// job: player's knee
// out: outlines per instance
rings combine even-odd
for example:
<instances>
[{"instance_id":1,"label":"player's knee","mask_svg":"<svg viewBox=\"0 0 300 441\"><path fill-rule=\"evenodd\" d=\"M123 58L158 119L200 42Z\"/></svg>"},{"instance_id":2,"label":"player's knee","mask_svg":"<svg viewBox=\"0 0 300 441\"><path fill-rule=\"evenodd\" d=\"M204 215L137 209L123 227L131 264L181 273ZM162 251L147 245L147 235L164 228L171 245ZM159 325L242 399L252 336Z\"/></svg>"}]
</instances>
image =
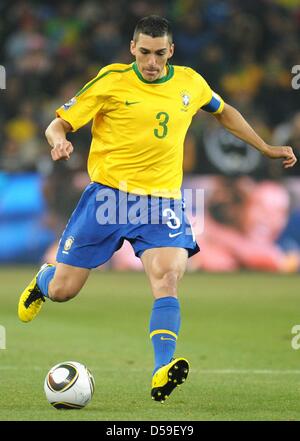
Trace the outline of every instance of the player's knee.
<instances>
[{"instance_id":1,"label":"player's knee","mask_svg":"<svg viewBox=\"0 0 300 441\"><path fill-rule=\"evenodd\" d=\"M179 262L171 262L165 263L158 260L153 262L152 269L152 274L154 278L160 280L164 280L169 284L175 284L182 276L184 272L184 270L183 265Z\"/></svg>"},{"instance_id":2,"label":"player's knee","mask_svg":"<svg viewBox=\"0 0 300 441\"><path fill-rule=\"evenodd\" d=\"M166 294L171 295L177 296L177 288L178 282L182 276L182 272L180 268L164 268L166 269L161 268L154 272L152 280L152 284L154 292L164 295Z\"/></svg>"},{"instance_id":3,"label":"player's knee","mask_svg":"<svg viewBox=\"0 0 300 441\"><path fill-rule=\"evenodd\" d=\"M177 254L171 253L156 253L148 263L147 268L147 273L150 281L153 294L155 298L166 296L177 296L177 290L178 282L182 277L186 268L187 255L177 251Z\"/></svg>"},{"instance_id":4,"label":"player's knee","mask_svg":"<svg viewBox=\"0 0 300 441\"><path fill-rule=\"evenodd\" d=\"M178 270L170 269L163 274L162 279L165 285L172 287L176 287L180 276L180 272Z\"/></svg>"},{"instance_id":5,"label":"player's knee","mask_svg":"<svg viewBox=\"0 0 300 441\"><path fill-rule=\"evenodd\" d=\"M49 286L49 297L50 297L52 301L59 302L65 302L71 299L77 295L79 291L79 289L75 289L75 287L66 283L56 283Z\"/></svg>"}]
</instances>

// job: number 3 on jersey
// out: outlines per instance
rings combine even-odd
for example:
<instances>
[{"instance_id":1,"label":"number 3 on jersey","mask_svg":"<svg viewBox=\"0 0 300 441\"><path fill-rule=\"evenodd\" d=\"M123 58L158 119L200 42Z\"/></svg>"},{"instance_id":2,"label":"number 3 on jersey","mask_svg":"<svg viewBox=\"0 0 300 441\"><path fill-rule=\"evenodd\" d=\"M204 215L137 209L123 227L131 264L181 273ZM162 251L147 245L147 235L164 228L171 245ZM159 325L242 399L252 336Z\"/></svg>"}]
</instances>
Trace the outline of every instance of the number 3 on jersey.
<instances>
[{"instance_id":1,"label":"number 3 on jersey","mask_svg":"<svg viewBox=\"0 0 300 441\"><path fill-rule=\"evenodd\" d=\"M164 138L167 134L168 133L168 129L167 125L169 120L169 116L168 113L164 112L159 112L158 114L157 112L156 118L159 122L158 121L159 128L155 128L154 131L155 136L160 139Z\"/></svg>"}]
</instances>

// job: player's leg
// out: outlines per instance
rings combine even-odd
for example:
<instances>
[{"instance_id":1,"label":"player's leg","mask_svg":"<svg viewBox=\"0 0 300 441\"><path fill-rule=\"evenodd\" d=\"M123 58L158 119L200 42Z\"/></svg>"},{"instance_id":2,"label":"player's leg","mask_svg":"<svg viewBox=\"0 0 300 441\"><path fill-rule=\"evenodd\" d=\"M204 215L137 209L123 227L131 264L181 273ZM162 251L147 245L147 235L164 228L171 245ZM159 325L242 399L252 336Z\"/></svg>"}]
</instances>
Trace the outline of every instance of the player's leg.
<instances>
[{"instance_id":1,"label":"player's leg","mask_svg":"<svg viewBox=\"0 0 300 441\"><path fill-rule=\"evenodd\" d=\"M150 322L150 337L154 348L155 364L152 381L152 389L151 394L153 399L163 402L169 395L176 386L184 382L188 374L189 366L187 360L180 358L173 359L176 347L176 343L180 327L180 305L177 296L178 283L185 271L187 265L188 253L186 249L169 247L147 249L141 257L146 273L149 279L153 295L155 299L154 302Z\"/></svg>"},{"instance_id":2,"label":"player's leg","mask_svg":"<svg viewBox=\"0 0 300 441\"><path fill-rule=\"evenodd\" d=\"M155 299L166 297L172 297L177 298L178 283L184 274L187 266L188 256L187 250L183 248L167 247L162 247L160 248L154 248L146 249L141 256L141 259L146 273L149 279L153 295Z\"/></svg>"},{"instance_id":3,"label":"player's leg","mask_svg":"<svg viewBox=\"0 0 300 441\"><path fill-rule=\"evenodd\" d=\"M48 297L53 301L60 302L64 302L69 300L76 296L80 291L84 285L90 273L90 269L86 268L77 267L69 265L62 263L57 263L55 266L55 271L52 278L47 280L47 274L42 274L38 279L41 287L44 278L46 282L43 294ZM48 283L48 289L46 288Z\"/></svg>"},{"instance_id":4,"label":"player's leg","mask_svg":"<svg viewBox=\"0 0 300 441\"><path fill-rule=\"evenodd\" d=\"M24 291L21 296L18 310L19 318L25 322L31 321L37 315L46 297L58 302L67 301L78 293L89 275L90 269L95 268L107 261L122 244L122 229L115 223L104 225L98 215L98 211L112 192L111 198L112 210L116 210L116 199L113 190L96 183L91 183L85 190L66 227L59 243L56 260L60 262L55 265L45 264ZM105 199L100 192L105 192Z\"/></svg>"},{"instance_id":5,"label":"player's leg","mask_svg":"<svg viewBox=\"0 0 300 441\"><path fill-rule=\"evenodd\" d=\"M77 295L87 280L90 270L86 268L81 268L61 263L57 263L56 265L44 264L33 279L23 292L20 298L18 308L18 314L21 321L25 322L29 322L37 315L41 308L46 297L53 301L62 302L69 300Z\"/></svg>"}]
</instances>

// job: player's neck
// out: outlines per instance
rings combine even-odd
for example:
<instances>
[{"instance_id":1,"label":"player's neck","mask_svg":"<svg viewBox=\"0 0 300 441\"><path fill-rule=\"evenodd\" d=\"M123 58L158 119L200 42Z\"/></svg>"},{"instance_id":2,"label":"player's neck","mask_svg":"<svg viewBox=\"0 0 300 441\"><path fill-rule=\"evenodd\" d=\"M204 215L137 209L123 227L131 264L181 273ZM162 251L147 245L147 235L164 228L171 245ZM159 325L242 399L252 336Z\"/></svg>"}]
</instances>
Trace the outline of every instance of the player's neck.
<instances>
[{"instance_id":1,"label":"player's neck","mask_svg":"<svg viewBox=\"0 0 300 441\"><path fill-rule=\"evenodd\" d=\"M160 79L166 76L168 72L168 69L167 64L162 71L159 77L159 79Z\"/></svg>"}]
</instances>

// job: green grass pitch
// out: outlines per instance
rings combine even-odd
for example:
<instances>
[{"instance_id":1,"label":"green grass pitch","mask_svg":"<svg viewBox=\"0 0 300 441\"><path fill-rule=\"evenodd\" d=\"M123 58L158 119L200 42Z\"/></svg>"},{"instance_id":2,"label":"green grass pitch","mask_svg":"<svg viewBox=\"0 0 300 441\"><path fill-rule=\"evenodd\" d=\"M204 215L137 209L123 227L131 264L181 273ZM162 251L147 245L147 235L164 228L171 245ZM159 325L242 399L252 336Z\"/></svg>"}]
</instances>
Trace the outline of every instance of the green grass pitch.
<instances>
[{"instance_id":1,"label":"green grass pitch","mask_svg":"<svg viewBox=\"0 0 300 441\"><path fill-rule=\"evenodd\" d=\"M187 382L175 391L164 405L150 399L150 385L153 362L152 348L148 333L148 324L153 301L145 274L121 273L94 271L79 296L64 304L46 302L41 313L31 324L19 323L16 313L19 294L38 269L29 267L13 268L1 268L0 324L6 328L6 349L0 350L0 420L102 420L106 421L135 420L157 421L196 420L300 420L300 350L292 350L291 343L293 326L300 323L300 305L299 276L285 276L249 273L216 275L187 273L180 285L180 297L182 312L182 325L177 347L177 355L185 357L190 361L191 369ZM44 397L43 382L48 369L57 363L73 359L87 365L95 376L96 388L92 402L83 410L59 411L50 406Z\"/></svg>"}]
</instances>

